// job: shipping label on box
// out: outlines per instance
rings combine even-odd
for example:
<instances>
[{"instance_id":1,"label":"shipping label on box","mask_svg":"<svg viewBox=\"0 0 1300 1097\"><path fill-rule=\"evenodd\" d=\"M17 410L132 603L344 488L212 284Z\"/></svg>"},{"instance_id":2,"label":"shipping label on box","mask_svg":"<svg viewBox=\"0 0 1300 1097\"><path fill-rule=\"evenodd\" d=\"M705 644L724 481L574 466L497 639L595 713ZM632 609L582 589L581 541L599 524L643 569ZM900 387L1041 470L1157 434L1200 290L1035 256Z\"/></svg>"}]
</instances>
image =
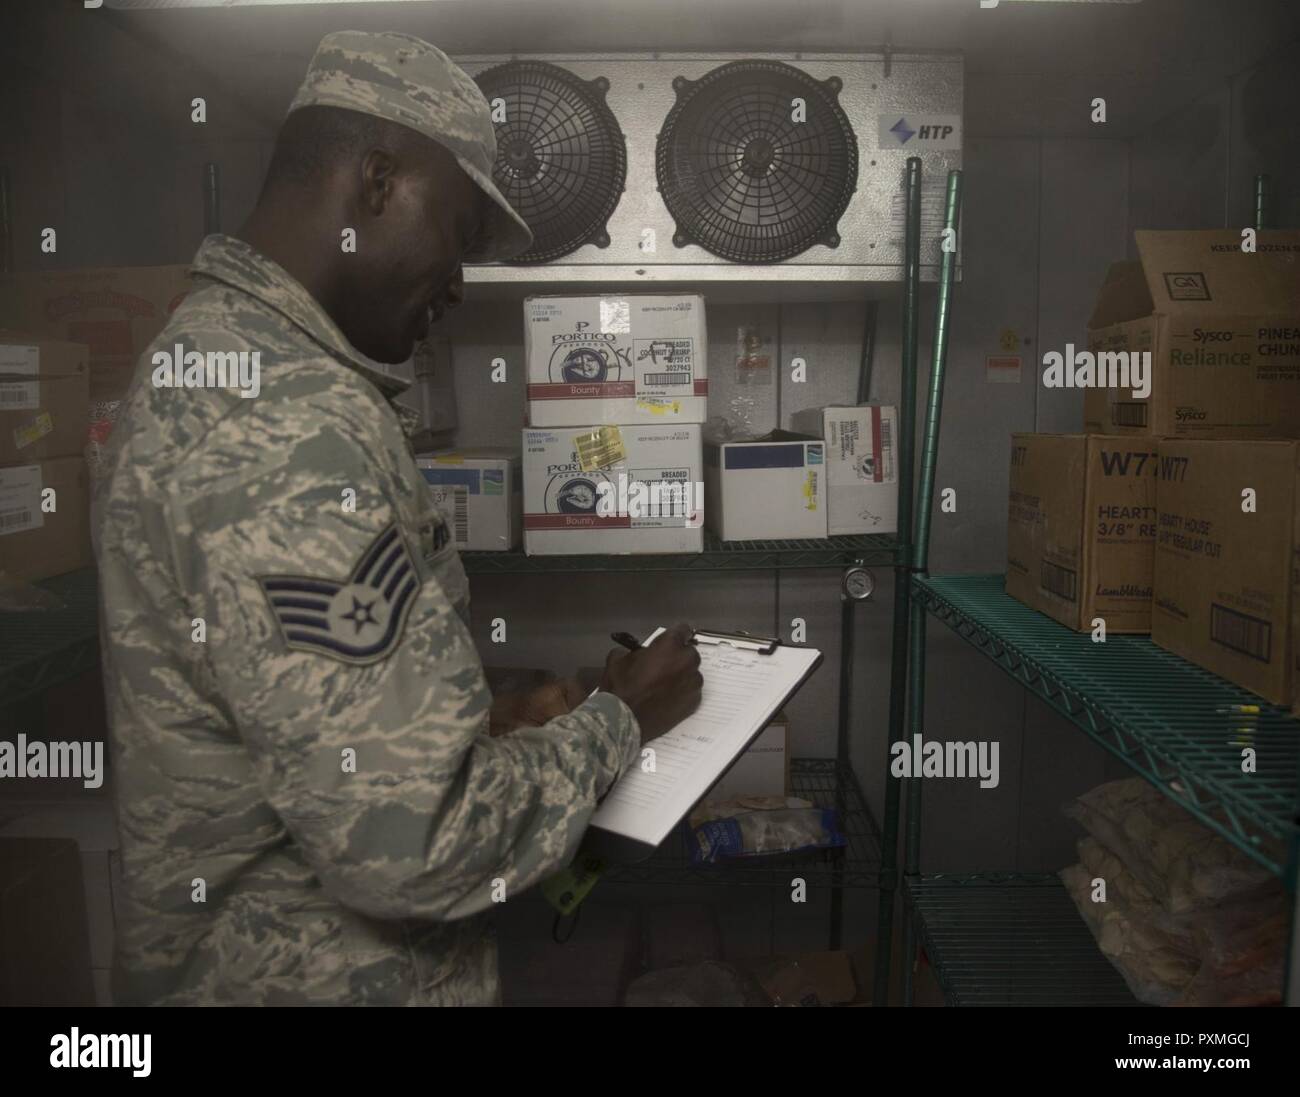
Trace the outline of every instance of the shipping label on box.
<instances>
[{"instance_id":1,"label":"shipping label on box","mask_svg":"<svg viewBox=\"0 0 1300 1097\"><path fill-rule=\"evenodd\" d=\"M777 430L764 439L707 446L705 455L706 523L723 541L772 539L823 538L827 536L825 443L819 439Z\"/></svg>"},{"instance_id":2,"label":"shipping label on box","mask_svg":"<svg viewBox=\"0 0 1300 1097\"><path fill-rule=\"evenodd\" d=\"M87 439L88 379L88 349L81 345L41 340L15 332L0 331L0 465L26 463L63 456L82 455Z\"/></svg>"},{"instance_id":3,"label":"shipping label on box","mask_svg":"<svg viewBox=\"0 0 1300 1097\"><path fill-rule=\"evenodd\" d=\"M1291 704L1294 696L1294 615L1296 610L1297 554L1297 469L1300 447L1295 442L1228 440L1213 441L1169 440L1161 441L1157 489L1158 513L1151 638L1163 647L1278 704Z\"/></svg>"},{"instance_id":4,"label":"shipping label on box","mask_svg":"<svg viewBox=\"0 0 1300 1097\"><path fill-rule=\"evenodd\" d=\"M707 336L703 298L697 295L631 295L614 297L531 297L524 300L529 424L534 427L637 423L703 423L707 416Z\"/></svg>"},{"instance_id":5,"label":"shipping label on box","mask_svg":"<svg viewBox=\"0 0 1300 1097\"><path fill-rule=\"evenodd\" d=\"M1144 633L1150 631L1153 546L1156 533L1156 447L1123 436L1018 434L1012 435L1006 592L1074 630L1093 631L1095 620L1104 620L1107 633Z\"/></svg>"},{"instance_id":6,"label":"shipping label on box","mask_svg":"<svg viewBox=\"0 0 1300 1097\"><path fill-rule=\"evenodd\" d=\"M1112 265L1089 323L1089 347L1098 375L1121 355L1150 353L1150 392L1145 398L1124 387L1089 387L1085 394L1085 430L1093 432L1210 438L1282 438L1300 436L1300 231L1260 231L1255 252L1243 252L1241 234L1235 230L1135 233L1140 260Z\"/></svg>"},{"instance_id":7,"label":"shipping label on box","mask_svg":"<svg viewBox=\"0 0 1300 1097\"><path fill-rule=\"evenodd\" d=\"M703 549L702 516L703 494L700 426L622 425L523 430L524 550L531 555L602 553L612 554L697 552Z\"/></svg>"},{"instance_id":8,"label":"shipping label on box","mask_svg":"<svg viewBox=\"0 0 1300 1097\"><path fill-rule=\"evenodd\" d=\"M41 462L35 465L0 468L0 571L14 578L31 581L52 577L93 564L89 532L89 484L85 460L80 457L64 457Z\"/></svg>"},{"instance_id":9,"label":"shipping label on box","mask_svg":"<svg viewBox=\"0 0 1300 1097\"><path fill-rule=\"evenodd\" d=\"M470 551L507 551L518 544L521 527L521 469L519 453L510 450L481 448L457 450L419 459L417 463L428 485L435 504L446 516L458 549Z\"/></svg>"},{"instance_id":10,"label":"shipping label on box","mask_svg":"<svg viewBox=\"0 0 1300 1097\"><path fill-rule=\"evenodd\" d=\"M859 406L829 406L796 412L790 421L798 433L822 437L826 443L827 522L829 535L894 533L897 529L897 503L896 410L892 406L863 405Z\"/></svg>"}]
</instances>

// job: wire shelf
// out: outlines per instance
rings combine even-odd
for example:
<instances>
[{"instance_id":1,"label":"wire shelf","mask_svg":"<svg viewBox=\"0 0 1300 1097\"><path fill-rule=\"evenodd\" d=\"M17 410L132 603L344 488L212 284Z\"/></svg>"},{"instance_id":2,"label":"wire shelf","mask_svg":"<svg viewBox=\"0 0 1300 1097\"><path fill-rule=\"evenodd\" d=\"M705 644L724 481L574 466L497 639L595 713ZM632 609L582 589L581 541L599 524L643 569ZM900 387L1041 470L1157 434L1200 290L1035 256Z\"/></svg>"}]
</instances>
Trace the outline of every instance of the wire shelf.
<instances>
[{"instance_id":1,"label":"wire shelf","mask_svg":"<svg viewBox=\"0 0 1300 1097\"><path fill-rule=\"evenodd\" d=\"M71 679L95 666L98 658L98 597L97 574L94 568L86 568L35 584L60 599L63 608L47 610L0 611L0 707L6 708Z\"/></svg>"},{"instance_id":2,"label":"wire shelf","mask_svg":"<svg viewBox=\"0 0 1300 1097\"><path fill-rule=\"evenodd\" d=\"M908 879L904 884L905 898L947 1004L954 1006L1140 1006L1120 975L1102 953L1058 877L1042 874L984 874L953 877L940 874Z\"/></svg>"},{"instance_id":3,"label":"wire shelf","mask_svg":"<svg viewBox=\"0 0 1300 1097\"><path fill-rule=\"evenodd\" d=\"M877 887L880 862L880 834L853 772L832 758L796 758L791 760L791 795L812 801L816 806L836 808L840 829L847 839L847 846L837 850L822 850L809 853L747 858L694 866L689 861L690 830L686 822L678 827L651 858L638 864L609 870L601 883L710 886L708 885L790 887L793 878L802 878L809 889L821 887L866 889Z\"/></svg>"},{"instance_id":4,"label":"wire shelf","mask_svg":"<svg viewBox=\"0 0 1300 1097\"><path fill-rule=\"evenodd\" d=\"M916 577L913 590L925 607L1012 676L1204 823L1274 873L1283 875L1288 843L1295 838L1300 751L1300 723L1285 710L1155 645L1147 637L1111 636L1102 644L1067 628L1005 594L1002 575ZM1248 745L1256 750L1256 773L1242 773L1242 749ZM1259 715L1245 716L1221 711L1233 705L1260 705Z\"/></svg>"},{"instance_id":5,"label":"wire shelf","mask_svg":"<svg viewBox=\"0 0 1300 1097\"><path fill-rule=\"evenodd\" d=\"M897 539L891 535L838 536L819 539L720 542L714 534L706 531L704 549L701 553L672 554L527 556L521 551L471 551L460 554L468 574L563 572L622 572L842 568L859 565L893 566L897 557Z\"/></svg>"}]
</instances>

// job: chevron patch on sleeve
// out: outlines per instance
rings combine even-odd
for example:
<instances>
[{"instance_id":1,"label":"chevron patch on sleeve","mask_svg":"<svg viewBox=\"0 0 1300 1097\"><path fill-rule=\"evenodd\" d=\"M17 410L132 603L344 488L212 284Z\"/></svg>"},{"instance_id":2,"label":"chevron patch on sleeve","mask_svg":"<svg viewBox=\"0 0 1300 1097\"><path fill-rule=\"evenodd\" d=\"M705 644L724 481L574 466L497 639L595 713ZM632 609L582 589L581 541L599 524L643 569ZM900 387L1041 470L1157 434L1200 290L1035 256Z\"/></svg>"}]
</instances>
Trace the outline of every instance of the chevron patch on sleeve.
<instances>
[{"instance_id":1,"label":"chevron patch on sleeve","mask_svg":"<svg viewBox=\"0 0 1300 1097\"><path fill-rule=\"evenodd\" d=\"M365 665L385 659L397 646L421 582L404 539L395 523L383 530L364 552L348 577L339 579L299 576L257 577L288 648L325 655L344 662Z\"/></svg>"}]
</instances>

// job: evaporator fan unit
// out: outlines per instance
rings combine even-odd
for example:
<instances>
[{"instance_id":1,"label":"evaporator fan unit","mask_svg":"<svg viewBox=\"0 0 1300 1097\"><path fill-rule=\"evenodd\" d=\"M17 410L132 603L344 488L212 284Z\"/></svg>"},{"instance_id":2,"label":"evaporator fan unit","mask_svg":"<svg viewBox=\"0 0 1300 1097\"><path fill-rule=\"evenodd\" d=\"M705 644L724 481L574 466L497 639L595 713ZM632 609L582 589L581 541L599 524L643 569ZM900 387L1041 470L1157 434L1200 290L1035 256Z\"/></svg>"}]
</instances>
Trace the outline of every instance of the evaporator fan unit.
<instances>
[{"instance_id":1,"label":"evaporator fan unit","mask_svg":"<svg viewBox=\"0 0 1300 1097\"><path fill-rule=\"evenodd\" d=\"M837 99L843 82L835 75L819 81L792 65L768 60L741 60L720 66L695 81L679 76L672 82L678 98L658 135L656 169L660 193L675 223L674 243L680 247L696 244L722 259L740 263L773 263L798 255L814 245L839 247L838 223L856 189L859 152L854 132Z\"/></svg>"},{"instance_id":2,"label":"evaporator fan unit","mask_svg":"<svg viewBox=\"0 0 1300 1097\"><path fill-rule=\"evenodd\" d=\"M509 61L481 72L474 78L493 109L497 148L492 180L534 233L534 244L512 263L546 262L562 257L587 244L608 247L607 222L623 192L626 175L626 154L623 134L605 101L609 83L603 76L585 80L556 65L538 60Z\"/></svg>"}]
</instances>

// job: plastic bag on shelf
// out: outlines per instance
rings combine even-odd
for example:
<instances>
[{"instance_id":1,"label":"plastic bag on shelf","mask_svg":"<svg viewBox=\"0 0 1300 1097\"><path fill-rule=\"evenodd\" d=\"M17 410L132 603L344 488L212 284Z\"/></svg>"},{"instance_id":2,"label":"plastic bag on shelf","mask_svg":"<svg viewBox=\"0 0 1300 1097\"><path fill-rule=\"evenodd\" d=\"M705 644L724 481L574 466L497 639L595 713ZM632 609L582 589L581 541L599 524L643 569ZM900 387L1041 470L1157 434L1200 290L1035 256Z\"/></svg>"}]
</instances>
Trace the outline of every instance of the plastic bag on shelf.
<instances>
[{"instance_id":1,"label":"plastic bag on shelf","mask_svg":"<svg viewBox=\"0 0 1300 1097\"><path fill-rule=\"evenodd\" d=\"M811 801L795 797L763 796L750 796L724 800L706 801L697 806L690 814L689 821L692 828L712 820L731 817L750 812L788 808L792 809L809 808L814 807Z\"/></svg>"},{"instance_id":2,"label":"plastic bag on shelf","mask_svg":"<svg viewBox=\"0 0 1300 1097\"><path fill-rule=\"evenodd\" d=\"M844 846L848 840L839 832L834 809L809 807L746 812L739 815L707 821L693 828L693 839L690 850L692 863L710 863L725 858L778 854Z\"/></svg>"},{"instance_id":3,"label":"plastic bag on shelf","mask_svg":"<svg viewBox=\"0 0 1300 1097\"><path fill-rule=\"evenodd\" d=\"M1103 784L1082 795L1065 811L1112 852L1170 914L1181 914L1264 893L1276 882L1268 870L1246 856L1138 777Z\"/></svg>"},{"instance_id":4,"label":"plastic bag on shelf","mask_svg":"<svg viewBox=\"0 0 1300 1097\"><path fill-rule=\"evenodd\" d=\"M1068 892L1103 953L1117 969L1136 998L1148 1004L1164 1006L1179 1004L1202 967L1195 937L1189 932L1171 931L1142 916L1108 893L1106 902L1093 902L1093 874L1081 863L1064 868L1059 874Z\"/></svg>"},{"instance_id":5,"label":"plastic bag on shelf","mask_svg":"<svg viewBox=\"0 0 1300 1097\"><path fill-rule=\"evenodd\" d=\"M1195 928L1204 958L1198 978L1188 987L1183 1005L1280 1005L1289 921L1286 895L1279 881L1275 889L1264 898L1229 904L1195 914Z\"/></svg>"}]
</instances>

